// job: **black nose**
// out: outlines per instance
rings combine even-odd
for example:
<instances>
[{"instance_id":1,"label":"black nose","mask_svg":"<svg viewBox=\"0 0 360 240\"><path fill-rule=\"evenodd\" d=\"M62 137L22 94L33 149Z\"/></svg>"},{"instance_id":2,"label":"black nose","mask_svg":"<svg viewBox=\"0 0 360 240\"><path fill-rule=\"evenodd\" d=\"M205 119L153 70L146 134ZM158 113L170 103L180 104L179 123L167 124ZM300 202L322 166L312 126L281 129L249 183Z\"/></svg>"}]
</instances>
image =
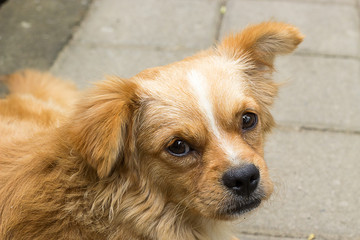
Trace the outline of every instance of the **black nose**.
<instances>
[{"instance_id":1,"label":"black nose","mask_svg":"<svg viewBox=\"0 0 360 240\"><path fill-rule=\"evenodd\" d=\"M260 180L260 175L259 171L255 165L253 164L249 164L244 166L230 169L225 172L222 178L223 183L228 189L232 191L236 194L240 196L250 196L251 193L254 192L257 187Z\"/></svg>"}]
</instances>

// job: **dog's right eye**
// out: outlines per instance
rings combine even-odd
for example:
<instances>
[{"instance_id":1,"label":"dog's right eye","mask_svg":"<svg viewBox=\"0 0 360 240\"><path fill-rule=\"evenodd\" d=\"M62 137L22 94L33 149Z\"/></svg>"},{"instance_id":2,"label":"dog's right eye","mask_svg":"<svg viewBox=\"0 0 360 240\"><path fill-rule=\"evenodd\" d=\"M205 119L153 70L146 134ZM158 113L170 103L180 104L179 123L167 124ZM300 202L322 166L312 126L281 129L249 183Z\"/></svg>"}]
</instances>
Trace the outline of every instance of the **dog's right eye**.
<instances>
[{"instance_id":1,"label":"dog's right eye","mask_svg":"<svg viewBox=\"0 0 360 240\"><path fill-rule=\"evenodd\" d=\"M167 149L169 153L175 156L180 157L186 156L191 150L189 144L182 140L175 140Z\"/></svg>"}]
</instances>

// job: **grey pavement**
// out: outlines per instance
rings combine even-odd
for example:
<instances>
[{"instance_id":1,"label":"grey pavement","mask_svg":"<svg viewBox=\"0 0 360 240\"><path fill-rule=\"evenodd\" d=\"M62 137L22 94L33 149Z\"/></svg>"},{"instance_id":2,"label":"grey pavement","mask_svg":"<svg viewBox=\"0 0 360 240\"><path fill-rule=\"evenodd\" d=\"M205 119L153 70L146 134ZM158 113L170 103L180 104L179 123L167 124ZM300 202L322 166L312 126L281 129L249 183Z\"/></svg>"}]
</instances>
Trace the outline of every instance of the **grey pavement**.
<instances>
[{"instance_id":1,"label":"grey pavement","mask_svg":"<svg viewBox=\"0 0 360 240\"><path fill-rule=\"evenodd\" d=\"M360 240L360 42L360 0L103 0L83 1L8 0L0 9L0 74L9 73L19 68L29 67L49 70L58 76L75 81L80 88L88 87L90 83L102 79L105 74L115 74L124 77L130 77L143 69L176 61L210 46L229 32L240 30L248 24L271 19L295 24L307 37L294 55L279 57L276 63L278 71L275 75L276 81L284 83L273 111L279 126L268 139L265 155L277 189L271 200L253 214L245 217L237 223L239 237L243 240L294 240L307 239L312 233L316 239L333 240ZM219 9L226 5L226 11L223 15Z\"/></svg>"}]
</instances>

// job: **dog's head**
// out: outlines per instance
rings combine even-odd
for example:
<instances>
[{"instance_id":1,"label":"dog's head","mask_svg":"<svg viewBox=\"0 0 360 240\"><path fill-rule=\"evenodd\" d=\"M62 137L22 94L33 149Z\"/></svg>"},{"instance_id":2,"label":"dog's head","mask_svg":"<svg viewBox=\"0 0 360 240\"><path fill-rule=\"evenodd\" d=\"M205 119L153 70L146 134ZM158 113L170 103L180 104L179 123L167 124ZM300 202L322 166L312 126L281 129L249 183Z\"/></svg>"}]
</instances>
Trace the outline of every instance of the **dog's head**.
<instances>
[{"instance_id":1,"label":"dog's head","mask_svg":"<svg viewBox=\"0 0 360 240\"><path fill-rule=\"evenodd\" d=\"M81 103L73 123L74 147L97 172L99 178L106 178L112 175L125 176L133 176L134 181L145 181L160 193L167 202L186 207L194 213L206 217L222 219L228 219L258 206L261 201L269 197L273 188L263 156L264 137L275 123L268 109L277 93L277 86L271 79L274 57L278 54L285 54L293 51L302 40L302 36L295 27L281 23L269 22L248 27L241 33L227 37L214 48L170 65L146 70L130 79L126 80L114 77L98 84Z\"/></svg>"}]
</instances>

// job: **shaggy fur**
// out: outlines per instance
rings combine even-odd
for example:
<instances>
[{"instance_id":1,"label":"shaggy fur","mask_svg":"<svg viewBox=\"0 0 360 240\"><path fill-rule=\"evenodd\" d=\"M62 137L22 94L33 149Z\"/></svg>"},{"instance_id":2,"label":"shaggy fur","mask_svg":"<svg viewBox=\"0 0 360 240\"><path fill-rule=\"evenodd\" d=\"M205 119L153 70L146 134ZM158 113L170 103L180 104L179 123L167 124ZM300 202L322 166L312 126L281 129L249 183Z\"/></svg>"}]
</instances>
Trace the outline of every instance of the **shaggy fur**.
<instances>
[{"instance_id":1,"label":"shaggy fur","mask_svg":"<svg viewBox=\"0 0 360 240\"><path fill-rule=\"evenodd\" d=\"M264 137L275 123L268 110L277 92L277 85L270 79L275 55L289 53L302 41L302 36L295 27L281 23L270 22L248 27L241 33L227 37L213 49L208 50L173 64L146 70L130 79L111 77L97 84L83 95L79 94L73 85L55 78L48 74L27 70L12 74L3 78L10 91L9 95L0 101L0 239L120 239L125 240L140 239L144 240L167 239L178 240L213 239L231 239L231 233L227 226L243 212L235 211L236 207L267 199L272 191L272 185L263 156ZM220 182L225 170L246 163L253 163L260 171L260 184L251 196L240 198L235 196ZM173 156L167 149L175 139L183 139L192 146L192 151L184 156ZM241 115L248 111L258 114L258 125L248 132L241 129Z\"/></svg>"}]
</instances>

